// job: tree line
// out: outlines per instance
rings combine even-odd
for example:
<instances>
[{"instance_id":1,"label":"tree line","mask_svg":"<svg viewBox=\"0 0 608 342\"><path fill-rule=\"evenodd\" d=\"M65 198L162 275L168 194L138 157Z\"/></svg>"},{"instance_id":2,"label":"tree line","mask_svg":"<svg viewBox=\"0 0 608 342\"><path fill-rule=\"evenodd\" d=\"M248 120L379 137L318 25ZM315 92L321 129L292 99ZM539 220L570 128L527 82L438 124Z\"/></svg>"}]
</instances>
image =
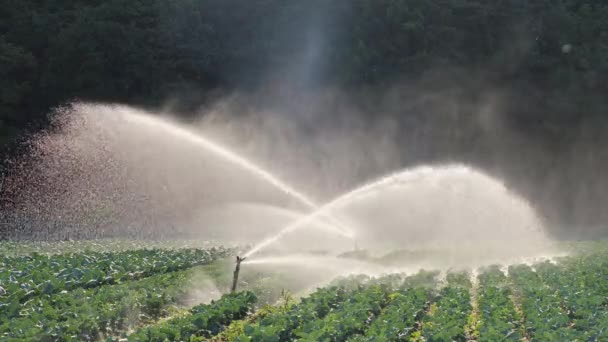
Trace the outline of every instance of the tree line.
<instances>
[{"instance_id":1,"label":"tree line","mask_svg":"<svg viewBox=\"0 0 608 342\"><path fill-rule=\"evenodd\" d=\"M543 96L560 98L566 93L577 105L589 100L596 105L608 88L608 2L600 0L503 0L490 2L478 0L357 0L336 2L285 0L248 1L244 0L112 0L108 1L56 0L3 0L0 9L0 125L4 142L22 129L44 125L49 108L69 99L81 99L150 104L177 94L195 94L195 101L203 101L208 90L256 87L273 71L299 63L306 44L318 44L322 50L315 68L315 82L351 87L390 82L399 78L414 77L439 67L456 67L471 70L483 70L494 83L533 86L543 90Z\"/></svg>"}]
</instances>

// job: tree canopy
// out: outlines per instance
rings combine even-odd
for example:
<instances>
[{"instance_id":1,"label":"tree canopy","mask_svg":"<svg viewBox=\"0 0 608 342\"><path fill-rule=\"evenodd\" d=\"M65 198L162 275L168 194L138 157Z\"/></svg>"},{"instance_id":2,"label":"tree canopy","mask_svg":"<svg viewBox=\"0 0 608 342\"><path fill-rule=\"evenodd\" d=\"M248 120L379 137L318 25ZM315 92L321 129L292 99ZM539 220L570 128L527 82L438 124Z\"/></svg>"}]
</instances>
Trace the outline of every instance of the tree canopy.
<instances>
[{"instance_id":1,"label":"tree canopy","mask_svg":"<svg viewBox=\"0 0 608 342\"><path fill-rule=\"evenodd\" d=\"M66 1L4 0L0 9L0 76L2 93L0 97L2 131L19 129L33 123L42 122L50 107L69 99L108 100L135 103L150 103L175 95L186 89L206 90L218 88L230 89L259 84L273 71L306 61L305 50L311 44L318 45L321 52L309 58L321 61L303 73L317 72L316 82L354 86L391 82L400 78L416 76L442 66L485 71L494 82L533 84L548 94L566 92L574 100L605 94L608 86L608 3L595 0L503 0L490 2L478 0L363 0L334 2L285 0L246 1L242 0L152 0Z\"/></svg>"}]
</instances>

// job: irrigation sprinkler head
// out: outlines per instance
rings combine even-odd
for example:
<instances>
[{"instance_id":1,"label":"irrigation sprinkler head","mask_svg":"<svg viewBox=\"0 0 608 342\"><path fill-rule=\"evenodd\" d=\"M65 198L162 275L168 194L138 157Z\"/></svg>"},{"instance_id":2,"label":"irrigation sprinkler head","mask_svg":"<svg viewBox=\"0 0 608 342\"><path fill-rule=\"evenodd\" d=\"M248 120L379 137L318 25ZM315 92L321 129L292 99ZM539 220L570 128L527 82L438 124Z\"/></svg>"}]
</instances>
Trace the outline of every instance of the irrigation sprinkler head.
<instances>
[{"instance_id":1,"label":"irrigation sprinkler head","mask_svg":"<svg viewBox=\"0 0 608 342\"><path fill-rule=\"evenodd\" d=\"M237 288L238 280L240 269L240 264L247 258L238 256L236 258L236 266L233 275L233 281L231 291L231 293L235 293Z\"/></svg>"}]
</instances>

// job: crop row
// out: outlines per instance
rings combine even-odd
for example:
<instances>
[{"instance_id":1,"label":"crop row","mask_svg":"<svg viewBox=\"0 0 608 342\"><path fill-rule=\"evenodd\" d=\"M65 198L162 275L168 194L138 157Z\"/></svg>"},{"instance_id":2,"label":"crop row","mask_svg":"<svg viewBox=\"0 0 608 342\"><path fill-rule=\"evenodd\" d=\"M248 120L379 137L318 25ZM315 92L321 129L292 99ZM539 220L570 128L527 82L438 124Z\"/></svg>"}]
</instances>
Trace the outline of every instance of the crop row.
<instances>
[{"instance_id":1,"label":"crop row","mask_svg":"<svg viewBox=\"0 0 608 342\"><path fill-rule=\"evenodd\" d=\"M601 340L608 339L608 322L607 299L608 291L606 281L607 273L602 261L589 262L588 260L578 260L572 259L567 263L559 266L549 263L535 265L536 272L543 281L562 298L562 309L566 311L570 320L571 335L583 340Z\"/></svg>"},{"instance_id":2,"label":"crop row","mask_svg":"<svg viewBox=\"0 0 608 342\"><path fill-rule=\"evenodd\" d=\"M141 342L146 341L152 342L175 341L201 341L218 334L228 326L232 321L242 319L252 310L253 306L256 301L256 296L252 293L247 291L236 294L231 294L225 295L219 300L210 304L202 304L191 309L189 314L182 317L175 318L140 330L128 336L128 340Z\"/></svg>"},{"instance_id":3,"label":"crop row","mask_svg":"<svg viewBox=\"0 0 608 342\"><path fill-rule=\"evenodd\" d=\"M391 341L408 341L411 334L418 328L419 322L427 306L432 295L432 291L428 288L418 287L399 291L391 294L389 298L390 303L375 320L371 322L368 329L362 335L356 336L349 340L354 342Z\"/></svg>"},{"instance_id":4,"label":"crop row","mask_svg":"<svg viewBox=\"0 0 608 342\"><path fill-rule=\"evenodd\" d=\"M372 285L364 289L356 291L352 294L333 311L324 317L305 322L295 331L295 335L298 336L300 341L344 341L352 335L364 333L368 326L380 313L383 307L387 306L388 300L388 287L380 285Z\"/></svg>"},{"instance_id":5,"label":"crop row","mask_svg":"<svg viewBox=\"0 0 608 342\"><path fill-rule=\"evenodd\" d=\"M470 293L471 283L468 273L463 272L461 273L451 273L447 275L447 286L441 289L435 302L431 304L430 308L422 320L422 328L414 338L418 340L421 336L425 341L466 341L466 334L465 327L467 326L468 318L472 310Z\"/></svg>"},{"instance_id":6,"label":"crop row","mask_svg":"<svg viewBox=\"0 0 608 342\"><path fill-rule=\"evenodd\" d=\"M416 275L403 279L402 275L391 275L379 278L370 278L366 276L358 276L339 279L333 282L333 286L320 289L289 310L269 315L256 323L247 325L244 330L244 334L238 337L238 341L287 341L291 340L310 341L375 341L380 336L386 341L396 341L409 335L415 327L437 284L437 272L421 272Z\"/></svg>"},{"instance_id":7,"label":"crop row","mask_svg":"<svg viewBox=\"0 0 608 342\"><path fill-rule=\"evenodd\" d=\"M576 335L570 327L570 319L567 313L562 307L562 299L556 291L543 282L536 272L526 265L509 266L509 277L513 283L515 288L517 300L521 303L521 307L523 314L526 333L529 337L535 340L548 341L568 341L576 339Z\"/></svg>"},{"instance_id":8,"label":"crop row","mask_svg":"<svg viewBox=\"0 0 608 342\"><path fill-rule=\"evenodd\" d=\"M9 320L0 320L0 340L16 340L86 341L97 340L105 336L119 336L127 330L142 323L153 322L171 313L168 308L178 306L189 297L189 292L195 285L194 269L190 270L158 274L141 280L128 282L117 285L106 285L90 289L79 288L72 291L63 291L55 294L35 297L19 305L17 315Z\"/></svg>"},{"instance_id":9,"label":"crop row","mask_svg":"<svg viewBox=\"0 0 608 342\"><path fill-rule=\"evenodd\" d=\"M421 272L413 276L392 275L381 278L372 278L365 276L351 277L335 281L332 286L320 290L289 309L276 311L258 320L243 322L243 332L236 341L281 341L288 340L311 341L463 341L472 338L478 341L515 341L524 339L542 341L565 340L602 340L608 338L608 284L604 281L608 276L608 261L596 255L560 260L560 264L544 263L532 266L518 265L509 267L508 277L498 266L487 267L478 277L478 285L473 289L468 272L448 273L443 287L437 284L437 272ZM472 303L471 293L477 301Z\"/></svg>"},{"instance_id":10,"label":"crop row","mask_svg":"<svg viewBox=\"0 0 608 342\"><path fill-rule=\"evenodd\" d=\"M478 276L479 281L478 296L479 323L477 329L479 335L477 340L481 342L486 341L520 341L524 336L521 324L521 318L518 314L512 298L512 292L509 286L508 279L498 267L490 267Z\"/></svg>"},{"instance_id":11,"label":"crop row","mask_svg":"<svg viewBox=\"0 0 608 342\"><path fill-rule=\"evenodd\" d=\"M436 272L422 272L404 279L397 275L377 279L361 276L338 280L336 285L320 289L291 308L274 312L258 320L244 324L243 334L237 337L236 341L354 341L464 341L471 338L481 341L501 341L529 339L542 341L563 340L601 340L605 338L607 286L600 281L606 277L607 271L599 260L591 267L586 259L580 264L571 260L558 266L548 263L535 265L535 270L525 265L511 266L507 277L497 266L487 268L478 276L479 286L473 291L469 273L448 273L444 287L437 288ZM471 302L471 291L476 292L475 312ZM206 334L209 336L222 330L218 328ZM171 335L165 339L171 339L182 335ZM471 323L475 331L470 331ZM204 336L199 332L195 336Z\"/></svg>"},{"instance_id":12,"label":"crop row","mask_svg":"<svg viewBox=\"0 0 608 342\"><path fill-rule=\"evenodd\" d=\"M75 254L97 252L97 253L126 251L144 249L210 249L221 245L217 242L212 241L190 240L164 240L160 241L148 240L108 239L97 239L99 240L39 241L14 241L8 240L0 241L0 255L5 256L17 256L30 255L35 253L51 255L72 253Z\"/></svg>"},{"instance_id":13,"label":"crop row","mask_svg":"<svg viewBox=\"0 0 608 342\"><path fill-rule=\"evenodd\" d=\"M501 341L532 340L537 341L608 340L608 261L605 257L594 255L566 258L556 264L546 263L510 266L508 276L497 266L487 267L477 278L479 286L473 286L468 272L448 273L443 283L438 281L438 272L421 272L411 276L395 274L382 277L356 276L338 279L295 304L289 304L261 315L248 316L256 302L256 296L249 292L227 295L210 304L196 306L169 320L158 320L174 314L175 308L181 306L196 283L190 270L172 271L197 262L206 263L226 254L223 250L209 251L201 257L200 251L157 251L150 258L145 251L111 254L125 258L132 254L131 266L124 260L116 261L116 265L125 265L118 274L125 274L127 267L158 270L143 279L90 286L79 282L80 286L56 288L49 292L40 291L4 305L0 314L0 340L13 341L29 340L86 341L127 337L131 341L204 341L225 330L233 322L237 321L232 339L240 342L263 341L345 341L360 342L383 341ZM116 270L113 266L106 265L101 253L73 256L81 269ZM17 260L33 260L40 257L39 263L55 269L48 260L69 257L65 255L44 257L35 254L27 258L4 258L6 268ZM176 256L181 260L173 264L169 257ZM25 267L23 275L37 270ZM33 283L41 275L31 276ZM100 257L93 261L91 255Z\"/></svg>"},{"instance_id":14,"label":"crop row","mask_svg":"<svg viewBox=\"0 0 608 342\"><path fill-rule=\"evenodd\" d=\"M20 303L39 295L48 295L66 290L70 290L78 288L91 288L106 284L113 284L125 281L136 280L156 274L182 270L197 265L210 263L218 258L226 256L228 252L222 249L203 250L195 249L185 249L181 250L141 250L113 253L86 253L78 254L50 255L33 254L28 256L10 257L0 257L0 320L10 318L16 315Z\"/></svg>"},{"instance_id":15,"label":"crop row","mask_svg":"<svg viewBox=\"0 0 608 342\"><path fill-rule=\"evenodd\" d=\"M249 341L269 341L267 342L289 341L297 338L293 331L307 322L323 318L332 311L336 310L343 301L345 301L350 292L341 287L332 286L318 290L287 311L269 315L263 318L258 323L247 325L244 330L244 334L237 339L242 342Z\"/></svg>"},{"instance_id":16,"label":"crop row","mask_svg":"<svg viewBox=\"0 0 608 342\"><path fill-rule=\"evenodd\" d=\"M531 267L524 265L509 266L509 277L505 276L498 267L491 267L479 276L480 282L478 304L480 311L480 320L478 326L478 341L511 340L515 341L523 338L542 341L565 340L602 340L608 338L608 285L605 280L608 276L608 262L603 254L576 256L561 259L558 263L545 262L536 264ZM516 308L514 300L521 306L521 314Z\"/></svg>"}]
</instances>

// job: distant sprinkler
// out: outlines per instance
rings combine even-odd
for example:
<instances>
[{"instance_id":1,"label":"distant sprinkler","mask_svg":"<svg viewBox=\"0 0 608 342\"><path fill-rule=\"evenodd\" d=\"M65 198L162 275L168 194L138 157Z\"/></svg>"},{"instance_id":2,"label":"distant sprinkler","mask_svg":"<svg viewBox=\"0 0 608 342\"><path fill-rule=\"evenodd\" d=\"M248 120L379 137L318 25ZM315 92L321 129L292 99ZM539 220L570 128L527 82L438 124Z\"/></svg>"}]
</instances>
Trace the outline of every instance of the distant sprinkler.
<instances>
[{"instance_id":1,"label":"distant sprinkler","mask_svg":"<svg viewBox=\"0 0 608 342\"><path fill-rule=\"evenodd\" d=\"M231 293L235 293L237 288L238 279L239 275L241 262L245 260L246 258L247 257L240 258L242 257L238 256L236 258L236 266L235 270L233 274L233 281L231 291Z\"/></svg>"}]
</instances>

